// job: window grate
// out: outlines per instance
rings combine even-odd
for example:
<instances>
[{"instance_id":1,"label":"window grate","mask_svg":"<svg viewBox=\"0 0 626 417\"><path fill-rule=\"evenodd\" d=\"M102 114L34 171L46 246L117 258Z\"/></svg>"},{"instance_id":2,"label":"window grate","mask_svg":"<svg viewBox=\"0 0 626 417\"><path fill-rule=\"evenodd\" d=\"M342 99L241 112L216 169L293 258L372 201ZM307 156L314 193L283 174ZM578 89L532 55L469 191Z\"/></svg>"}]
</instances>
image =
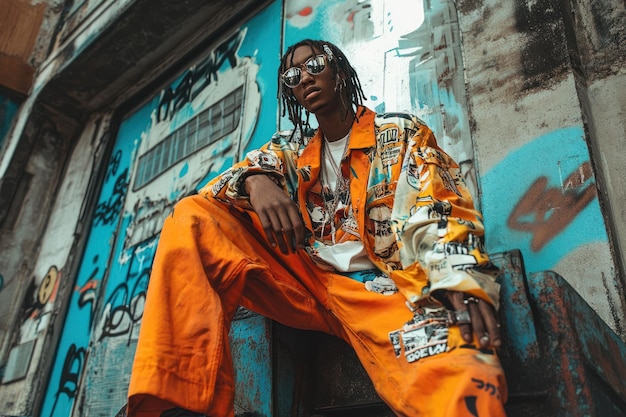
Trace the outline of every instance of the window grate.
<instances>
[{"instance_id":1,"label":"window grate","mask_svg":"<svg viewBox=\"0 0 626 417\"><path fill-rule=\"evenodd\" d=\"M133 189L135 191L146 185L177 163L203 148L217 141L235 130L238 126L243 104L243 86L240 86L222 99L187 122L139 158Z\"/></svg>"}]
</instances>

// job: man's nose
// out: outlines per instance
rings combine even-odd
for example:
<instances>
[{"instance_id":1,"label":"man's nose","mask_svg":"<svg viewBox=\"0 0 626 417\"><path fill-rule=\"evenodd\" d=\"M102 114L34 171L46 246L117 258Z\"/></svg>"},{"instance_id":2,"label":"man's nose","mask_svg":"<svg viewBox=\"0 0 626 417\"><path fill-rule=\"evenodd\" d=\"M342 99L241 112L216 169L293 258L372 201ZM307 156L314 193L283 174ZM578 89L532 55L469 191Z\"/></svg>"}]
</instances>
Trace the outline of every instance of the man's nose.
<instances>
[{"instance_id":1,"label":"man's nose","mask_svg":"<svg viewBox=\"0 0 626 417\"><path fill-rule=\"evenodd\" d=\"M303 84L307 84L313 81L314 79L313 75L310 74L310 73L303 69L301 73L301 83Z\"/></svg>"}]
</instances>

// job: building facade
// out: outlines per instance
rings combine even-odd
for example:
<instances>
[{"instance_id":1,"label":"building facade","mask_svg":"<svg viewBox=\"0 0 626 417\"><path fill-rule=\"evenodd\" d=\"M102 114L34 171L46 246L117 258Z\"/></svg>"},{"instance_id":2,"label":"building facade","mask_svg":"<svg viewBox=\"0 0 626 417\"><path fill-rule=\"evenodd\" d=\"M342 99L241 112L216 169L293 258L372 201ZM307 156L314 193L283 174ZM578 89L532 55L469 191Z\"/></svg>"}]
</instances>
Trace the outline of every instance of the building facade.
<instances>
[{"instance_id":1,"label":"building facade","mask_svg":"<svg viewBox=\"0 0 626 417\"><path fill-rule=\"evenodd\" d=\"M0 359L3 371L0 389L0 415L43 417L113 415L124 401L152 260L163 220L177 201L192 193L249 151L265 143L275 130L290 128L277 103L277 70L281 53L291 44L303 38L325 38L341 47L358 71L370 107L378 111L411 111L429 123L443 148L458 161L485 219L489 251L520 250L526 271L556 271L579 293L604 323L622 339L626 339L625 265L626 243L626 116L626 12L623 1L609 0L598 3L553 1L381 0L230 0L170 2L159 0L115 0L51 1L1 0L8 11L0 30ZM238 370L238 381L259 380L237 399L239 410L254 409L265 415L293 415L293 400L277 394L270 322L243 311L233 330L236 360L246 361L253 351L255 365Z\"/></svg>"}]
</instances>

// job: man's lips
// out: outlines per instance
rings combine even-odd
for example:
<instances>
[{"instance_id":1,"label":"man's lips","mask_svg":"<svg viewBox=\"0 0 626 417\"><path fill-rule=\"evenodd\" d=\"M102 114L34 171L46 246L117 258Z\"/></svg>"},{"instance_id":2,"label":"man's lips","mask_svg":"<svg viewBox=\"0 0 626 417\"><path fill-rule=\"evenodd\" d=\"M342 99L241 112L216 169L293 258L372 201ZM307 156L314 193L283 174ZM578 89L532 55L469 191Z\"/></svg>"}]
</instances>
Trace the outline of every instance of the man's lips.
<instances>
[{"instance_id":1,"label":"man's lips","mask_svg":"<svg viewBox=\"0 0 626 417\"><path fill-rule=\"evenodd\" d=\"M303 96L304 100L308 100L309 98L313 98L318 95L321 90L317 87L310 87L306 89Z\"/></svg>"}]
</instances>

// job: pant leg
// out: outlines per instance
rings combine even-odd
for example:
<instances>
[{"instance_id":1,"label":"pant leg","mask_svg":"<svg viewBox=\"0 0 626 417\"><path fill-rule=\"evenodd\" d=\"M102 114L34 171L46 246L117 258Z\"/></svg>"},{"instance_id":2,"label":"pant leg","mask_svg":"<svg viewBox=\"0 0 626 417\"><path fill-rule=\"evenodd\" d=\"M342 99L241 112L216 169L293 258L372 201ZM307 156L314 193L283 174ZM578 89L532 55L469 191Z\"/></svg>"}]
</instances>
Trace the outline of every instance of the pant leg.
<instances>
[{"instance_id":1,"label":"pant leg","mask_svg":"<svg viewBox=\"0 0 626 417\"><path fill-rule=\"evenodd\" d=\"M329 283L329 307L343 326L346 341L352 346L371 379L379 395L399 416L414 417L484 417L505 416L504 405L507 394L506 380L496 353L461 346L466 345L462 340L457 326L450 327L447 342L451 350L409 363L403 353L397 356L388 334L403 327L413 316L406 306L404 298L399 293L389 296L368 292L362 288L362 284L345 277L335 276Z\"/></svg>"},{"instance_id":2,"label":"pant leg","mask_svg":"<svg viewBox=\"0 0 626 417\"><path fill-rule=\"evenodd\" d=\"M146 417L158 416L161 411L175 406L214 416L232 416L234 396L233 372L228 339L230 323L238 305L242 304L267 316L290 326L327 332L333 332L327 320L327 292L324 278L303 250L299 254L285 255L268 245L258 222L237 210L222 204L209 197L198 195L182 199L164 223L153 265L129 389L129 416Z\"/></svg>"}]
</instances>

